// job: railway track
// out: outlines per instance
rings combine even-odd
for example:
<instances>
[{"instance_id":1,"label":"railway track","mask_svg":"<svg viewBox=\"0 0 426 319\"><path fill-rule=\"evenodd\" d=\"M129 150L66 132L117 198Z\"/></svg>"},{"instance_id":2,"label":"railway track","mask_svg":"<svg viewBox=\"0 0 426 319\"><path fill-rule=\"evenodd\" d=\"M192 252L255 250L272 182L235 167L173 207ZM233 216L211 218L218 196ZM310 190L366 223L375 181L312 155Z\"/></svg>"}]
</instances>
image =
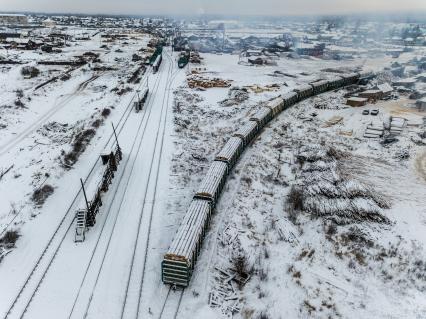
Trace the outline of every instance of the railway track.
<instances>
[{"instance_id":1,"label":"railway track","mask_svg":"<svg viewBox=\"0 0 426 319\"><path fill-rule=\"evenodd\" d=\"M157 193L157 188L159 177L160 167L162 159L165 131L170 102L170 90L174 80L179 71L177 68L173 73L173 68L169 68L168 81L163 97L162 108L161 112L164 116L162 122L158 128L155 144L157 145L158 140L160 137L159 146L159 158L157 162L158 163L155 174L154 181L151 182L155 152L152 154L150 170L143 198L141 211L139 217L137 234L133 246L132 257L127 279L124 301L121 311L120 318L130 317L137 317L139 316L142 291L146 270L146 264L150 238L151 234L152 218L154 210L154 203ZM147 204L151 206L148 212L148 226L146 232L147 236L144 247L142 250L138 250L139 244L142 220L145 214ZM137 296L136 300L133 300L133 304L136 303L136 312L132 316L130 313L130 307L128 305L129 291L137 291ZM147 199L149 183L154 185L151 198L152 200ZM143 256L137 257L137 252L141 251L143 251ZM172 65L173 61L166 52L167 58ZM141 277L139 280L140 267L142 267ZM135 269L139 270L136 273ZM162 124L161 130L160 132L160 127Z\"/></svg>"},{"instance_id":2,"label":"railway track","mask_svg":"<svg viewBox=\"0 0 426 319\"><path fill-rule=\"evenodd\" d=\"M160 310L160 311L158 319L176 319L178 314L183 296L185 290L175 290L174 291L172 287L169 287L167 294Z\"/></svg>"},{"instance_id":3,"label":"railway track","mask_svg":"<svg viewBox=\"0 0 426 319\"><path fill-rule=\"evenodd\" d=\"M126 107L125 110L119 119L119 120L116 125L117 125L117 134L120 135L120 134L123 129L126 122L132 111L133 104L132 103L137 96L137 93L135 93ZM19 213L13 216L13 217L0 232L0 236L4 233L19 215ZM112 132L108 138L107 142L104 145L102 149L105 149L111 141L111 140L114 136ZM93 164L88 176L92 173L96 165L100 162L100 158L97 158L96 162ZM147 79L146 79L142 81L141 82L138 87L137 90L145 84ZM84 85L85 82L86 84L85 88L88 84L90 79L80 84L80 86ZM85 183L88 181L86 177L85 182ZM97 79L100 76L96 76ZM96 79L92 79L90 82L94 80ZM80 193L79 191L78 196Z\"/></svg>"},{"instance_id":4,"label":"railway track","mask_svg":"<svg viewBox=\"0 0 426 319\"><path fill-rule=\"evenodd\" d=\"M87 298L89 300L83 312L82 316L87 317L93 300L95 296L95 291L96 291L100 276L102 272L112 239L116 229L117 221L122 210L122 207L125 200L125 195L130 183L131 177L133 175L134 165L137 159L137 155L141 153L141 148L142 142L145 136L146 129L154 106L151 98L147 101L149 106L149 113L143 129L142 134L139 139L139 142L135 154L130 173L120 197L116 216L115 217L111 232L108 237L104 236L104 238L108 238L108 241L102 255L101 263L97 266L93 265L94 255L98 247L98 243L103 233L104 229L103 227L98 238L98 241L94 249L89 263L87 267L77 295L74 301L73 307L69 316L69 318L75 317L80 318L82 317L77 314L78 310L74 310L83 302L78 302ZM84 291L84 285L88 285L87 280L90 271L95 274L96 274L95 281L92 288L90 288L90 292ZM158 90L161 76L157 77L151 97L155 95ZM111 200L111 204L117 198L114 196ZM108 209L108 215L111 208ZM109 218L106 216L105 221ZM87 294L91 294L88 297ZM142 126L143 121L141 123Z\"/></svg>"},{"instance_id":5,"label":"railway track","mask_svg":"<svg viewBox=\"0 0 426 319\"><path fill-rule=\"evenodd\" d=\"M64 215L46 245L17 294L12 302L3 318L10 318L14 310L21 314L16 317L23 318L30 304L37 292L50 267L72 226L74 222L75 218L74 212L81 196L81 189L80 189L73 198ZM117 134L120 135L132 111L132 103L137 95L136 92L126 107L117 125ZM85 182L89 182L95 169L100 162L99 156L92 165L86 178L85 177ZM113 139L114 135L111 133L106 142L103 148L104 150L113 140L112 146L116 143ZM28 292L30 285L35 285L35 288L30 292ZM21 303L22 303L20 311L15 308ZM141 87L144 81L141 81Z\"/></svg>"}]
</instances>

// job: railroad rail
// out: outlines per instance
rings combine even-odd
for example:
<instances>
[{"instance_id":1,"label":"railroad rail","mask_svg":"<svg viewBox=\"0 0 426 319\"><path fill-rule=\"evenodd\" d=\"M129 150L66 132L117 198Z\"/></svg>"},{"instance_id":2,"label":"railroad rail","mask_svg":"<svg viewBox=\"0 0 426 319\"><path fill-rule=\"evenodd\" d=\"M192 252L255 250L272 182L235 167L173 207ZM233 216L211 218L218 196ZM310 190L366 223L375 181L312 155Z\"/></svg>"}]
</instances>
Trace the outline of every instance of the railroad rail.
<instances>
[{"instance_id":1,"label":"railroad rail","mask_svg":"<svg viewBox=\"0 0 426 319\"><path fill-rule=\"evenodd\" d=\"M137 234L133 248L131 264L126 286L125 299L122 307L121 318L125 318L125 313L128 312L127 307L129 296L130 287L130 285L137 286L138 295L137 300L136 317L140 316L139 315L142 296L142 290L144 286L144 281L146 273L146 264L148 257L148 251L151 233L152 218L154 211L154 204L152 204L148 212L148 223L147 236L143 250L138 250L138 242L140 235L142 220L144 216L145 207L147 203L148 185L150 182L153 171L152 166L154 162L154 158L155 152L153 152L149 174L147 181L146 190L143 196L143 203L139 217ZM154 188L152 197L154 201L156 197L160 170L160 165L162 160L164 140L166 127L166 123L169 110L170 100L170 93L171 87L178 72L178 70L173 71L173 67L169 67L168 72L168 79L162 102L161 112L162 116L165 109L161 130L161 134L158 134L160 130L160 125L158 129L155 140L155 145L159 144L159 153L158 166L155 175ZM136 259L137 251L143 251L143 264L140 260L136 268L137 258ZM173 66L173 61L170 56L166 52L166 56L169 61L169 65ZM138 277L140 272L141 279L134 279ZM139 271L142 265L142 272Z\"/></svg>"},{"instance_id":2,"label":"railroad rail","mask_svg":"<svg viewBox=\"0 0 426 319\"><path fill-rule=\"evenodd\" d=\"M105 264L106 257L109 250L110 244L115 232L119 212L115 217L112 229L110 234L103 236L109 239L103 252L101 258L101 262L99 266L93 266L94 259L93 258L95 251L93 253L80 286L79 291L74 301L73 308L69 317L80 317L78 311L74 311L78 303L83 303L87 299L89 300L85 306L83 317L84 319L88 316L93 301L97 294L96 291L99 283L99 279ZM139 218L139 222L137 226L137 234L133 245L133 255L126 287L125 298L121 312L121 318L124 314L126 301L130 283L130 276L133 274L132 271L136 249L139 238L139 232L143 211L141 211ZM122 211L122 206L124 205L125 195L137 158L135 155L134 160L131 166L129 177L126 181L124 191L121 192L121 196L118 203L118 212ZM90 269L88 268L97 268L91 272L94 273L96 278L92 288L83 295L83 285L84 285ZM150 105L148 118L144 126L142 135L137 146L136 154L140 153L143 138L153 109L153 105L148 103ZM166 121L163 119L164 103L163 103L160 115L160 118L156 133L156 142L159 136L163 136L163 132L161 131L161 127L165 128L161 123ZM155 161L154 158L157 148L157 143L155 143L155 147L152 154L153 154L149 166L148 173L151 177L153 170ZM153 91L155 95L158 90L160 81L160 77L157 77ZM149 176L148 178L145 189L145 197L148 190L148 185L150 178ZM171 68L169 65L169 75L170 77ZM139 283L138 278L134 282ZM165 92L163 98L165 101Z\"/></svg>"},{"instance_id":3,"label":"railroad rail","mask_svg":"<svg viewBox=\"0 0 426 319\"><path fill-rule=\"evenodd\" d=\"M78 292L74 300L72 308L68 318L79 317L77 310L77 306L83 302L79 300L88 300L85 306L82 314L83 318L87 317L93 300L95 296L95 292L99 281L100 275L104 266L106 258L115 229L121 208L124 202L126 190L128 189L130 178L132 175L137 158L136 154L140 153L142 142L146 132L147 126L153 110L152 99L158 89L160 81L160 77L157 77L153 87L153 95L148 96L147 104L150 106L144 114L140 124L138 125L136 137L131 147L130 154L135 150L133 160L130 165L130 170L120 197L118 200L119 207L115 216L111 232L103 237L108 239L105 250L102 253L100 265L95 265L95 254L98 249L101 238L105 231L105 224L108 217L105 218L94 248L91 254L90 260L86 267ZM94 283L87 293L83 290L91 270L96 274ZM115 201L117 193L119 187L117 186L115 189L114 195L107 210L108 216L112 207L112 203ZM120 185L125 172L123 172L118 183ZM124 169L126 171L127 161Z\"/></svg>"},{"instance_id":4,"label":"railroad rail","mask_svg":"<svg viewBox=\"0 0 426 319\"><path fill-rule=\"evenodd\" d=\"M75 208L81 196L81 188L73 198L65 213L47 243L38 259L25 280L22 286L13 300L4 316L5 319L9 318L16 307L18 303L23 303L22 308L18 317L23 318L28 308L36 294L47 273L72 226L76 218L75 212ZM117 134L120 135L132 112L133 100L136 98L137 94L135 93L126 107L117 124L118 130ZM91 167L88 174L84 180L84 183L89 182L93 176L95 169L100 162L100 157L98 157ZM112 132L102 148L106 149L113 139L114 135ZM28 290L33 290L28 293L29 294L24 302L23 295L26 294ZM33 282L34 287L30 289L29 285ZM141 81L140 87L142 86L144 81ZM113 142L111 146L115 146Z\"/></svg>"},{"instance_id":5,"label":"railroad rail","mask_svg":"<svg viewBox=\"0 0 426 319\"><path fill-rule=\"evenodd\" d=\"M170 287L169 288L167 294L161 308L158 319L166 318L167 319L176 319L178 314L183 296L185 290L184 289L180 290L175 290L174 288Z\"/></svg>"}]
</instances>

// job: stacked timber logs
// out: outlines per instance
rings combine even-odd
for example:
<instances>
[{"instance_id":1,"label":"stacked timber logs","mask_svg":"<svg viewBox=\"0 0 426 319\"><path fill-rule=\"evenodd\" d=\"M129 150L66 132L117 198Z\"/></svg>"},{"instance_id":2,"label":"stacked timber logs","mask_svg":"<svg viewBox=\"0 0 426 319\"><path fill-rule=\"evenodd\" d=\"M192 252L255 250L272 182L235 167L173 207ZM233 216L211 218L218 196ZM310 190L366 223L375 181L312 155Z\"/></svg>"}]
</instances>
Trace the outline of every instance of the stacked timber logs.
<instances>
[{"instance_id":1,"label":"stacked timber logs","mask_svg":"<svg viewBox=\"0 0 426 319\"><path fill-rule=\"evenodd\" d=\"M198 76L191 76L187 79L188 85L191 88L200 88L204 89L218 87L223 88L232 86L231 85L230 80L225 80L217 78L209 79Z\"/></svg>"}]
</instances>

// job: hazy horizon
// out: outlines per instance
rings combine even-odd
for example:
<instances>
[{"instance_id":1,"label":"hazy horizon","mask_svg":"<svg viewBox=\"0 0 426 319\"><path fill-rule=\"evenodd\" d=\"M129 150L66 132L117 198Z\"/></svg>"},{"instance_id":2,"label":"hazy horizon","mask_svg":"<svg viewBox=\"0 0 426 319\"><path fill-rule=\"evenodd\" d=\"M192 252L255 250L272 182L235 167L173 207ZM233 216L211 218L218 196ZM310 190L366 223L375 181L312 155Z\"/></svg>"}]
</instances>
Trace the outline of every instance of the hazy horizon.
<instances>
[{"instance_id":1,"label":"hazy horizon","mask_svg":"<svg viewBox=\"0 0 426 319\"><path fill-rule=\"evenodd\" d=\"M110 0L105 0L101 2L93 0L84 0L62 1L42 0L38 1L30 0L3 0L2 11L9 12L29 12L52 13L87 14L132 15L195 15L199 14L212 15L238 15L283 16L324 15L347 14L378 13L385 12L389 14L426 12L426 0L407 0L403 2L396 0L377 0L373 2L368 0L324 0L320 2L315 0L265 0L261 1L247 0L236 0L232 1L218 0L211 2L204 0L182 0L178 2L170 0L145 1L131 0L123 0L119 2Z\"/></svg>"}]
</instances>

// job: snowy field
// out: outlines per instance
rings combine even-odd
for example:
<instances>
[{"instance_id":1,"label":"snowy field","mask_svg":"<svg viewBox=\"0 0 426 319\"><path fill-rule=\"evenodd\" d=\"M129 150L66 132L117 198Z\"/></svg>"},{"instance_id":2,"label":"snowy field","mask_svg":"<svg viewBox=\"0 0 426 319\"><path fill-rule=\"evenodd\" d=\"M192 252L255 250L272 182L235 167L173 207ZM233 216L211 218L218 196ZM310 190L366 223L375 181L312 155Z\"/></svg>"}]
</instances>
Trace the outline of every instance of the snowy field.
<instances>
[{"instance_id":1,"label":"snowy field","mask_svg":"<svg viewBox=\"0 0 426 319\"><path fill-rule=\"evenodd\" d=\"M173 304L169 309L163 306L167 297L180 304L177 318L406 318L426 317L425 291L426 191L426 151L416 138L424 114L415 110L412 101L405 97L354 108L345 105L345 89L306 100L281 114L267 126L245 152L230 176L218 205L190 285L181 298L161 282L160 265L196 189L217 152L231 135L265 102L304 83L334 76L325 69L380 71L396 60L389 57L344 61L278 58L275 66L247 66L235 55L202 54L202 65L190 65L181 70L176 66L176 55L166 46L160 71L154 74L149 67L137 83L128 82L129 76L139 67L131 56L147 46L151 36L128 31L127 38L105 43L101 33L92 32L91 40L74 42L54 59L66 59L89 51L97 53L104 68L96 68L100 63L91 63L70 71L68 80L60 77L69 69L61 66L40 66L40 76L23 80L19 66L2 66L0 76L0 172L7 172L0 178L0 233L16 229L20 235L14 248L4 251L0 266L0 315L9 318L142 318L173 318ZM301 154L313 150L325 153L318 161L324 162L340 182L356 184L362 190L370 190L378 203L371 218L359 213L363 207L369 216L373 203L361 198L354 214L339 216L294 211L289 200L292 187L307 186L307 166L300 162ZM98 184L102 169L98 154L114 147L111 123L116 127L123 158L102 206L95 226L89 230L83 243L74 243L75 211L85 206L79 178L85 180L89 195ZM406 117L409 124L393 144L382 146L378 140L362 137L368 124L388 122L390 116ZM230 82L229 88L190 89L186 80L195 76L208 80L217 78ZM143 110L137 114L131 107L138 90L146 84L150 91ZM30 64L53 56L11 50L10 55ZM250 279L239 285L227 277L228 270L236 266L236 260ZM76 160L69 155L81 133L87 139ZM420 53L403 53L398 61L404 63ZM362 115L364 109L379 109L378 116ZM37 89L38 85L56 75L60 78Z\"/></svg>"}]
</instances>

